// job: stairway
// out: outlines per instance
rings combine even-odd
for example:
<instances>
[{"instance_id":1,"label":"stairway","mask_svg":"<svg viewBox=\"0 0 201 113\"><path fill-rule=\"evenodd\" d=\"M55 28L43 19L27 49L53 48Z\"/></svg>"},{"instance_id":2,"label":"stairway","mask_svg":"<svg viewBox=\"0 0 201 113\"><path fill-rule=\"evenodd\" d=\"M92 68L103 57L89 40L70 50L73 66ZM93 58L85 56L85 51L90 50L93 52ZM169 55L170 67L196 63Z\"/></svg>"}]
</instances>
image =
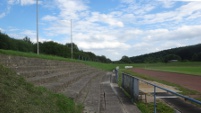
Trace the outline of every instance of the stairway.
<instances>
[{"instance_id":1,"label":"stairway","mask_svg":"<svg viewBox=\"0 0 201 113\"><path fill-rule=\"evenodd\" d=\"M23 76L27 81L32 83L38 86L43 86L56 93L61 93L75 100L79 100L76 102L82 103L81 99L77 99L85 87L89 86L90 82L94 80L93 79L97 78L101 78L105 73L104 71L91 67L81 63L71 62L48 60L36 58L30 58L18 56L12 56L0 54L0 63L9 68L16 71L16 72L19 76Z\"/></svg>"}]
</instances>

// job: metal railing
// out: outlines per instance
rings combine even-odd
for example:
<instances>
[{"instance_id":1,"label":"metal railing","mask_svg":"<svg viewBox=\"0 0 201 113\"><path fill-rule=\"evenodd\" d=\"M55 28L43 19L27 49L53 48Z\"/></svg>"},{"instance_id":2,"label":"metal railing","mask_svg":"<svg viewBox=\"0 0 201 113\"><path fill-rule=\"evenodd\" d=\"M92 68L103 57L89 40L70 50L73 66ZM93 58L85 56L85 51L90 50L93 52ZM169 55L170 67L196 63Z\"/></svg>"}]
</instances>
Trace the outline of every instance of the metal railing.
<instances>
[{"instance_id":1,"label":"metal railing","mask_svg":"<svg viewBox=\"0 0 201 113\"><path fill-rule=\"evenodd\" d=\"M167 92L175 95L191 102L195 103L199 105L201 105L201 101L191 98L187 96L185 96L176 92L170 90L157 85L149 82L143 79L136 77L130 75L125 73L122 73L122 83L121 87L128 93L131 95L133 101L134 98L134 101L138 100L139 92L139 81L141 81L152 86L153 86L154 90L153 94L154 98L154 113L156 113L156 88L158 88ZM116 76L118 76L118 72L119 71L115 70Z\"/></svg>"}]
</instances>

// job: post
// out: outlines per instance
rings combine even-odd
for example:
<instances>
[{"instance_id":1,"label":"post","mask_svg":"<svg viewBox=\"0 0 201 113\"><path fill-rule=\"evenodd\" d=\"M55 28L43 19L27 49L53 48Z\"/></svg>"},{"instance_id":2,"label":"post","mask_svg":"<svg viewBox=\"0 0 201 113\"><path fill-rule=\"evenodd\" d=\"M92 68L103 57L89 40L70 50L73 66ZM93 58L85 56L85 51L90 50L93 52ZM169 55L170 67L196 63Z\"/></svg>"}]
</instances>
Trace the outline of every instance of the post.
<instances>
[{"instance_id":1,"label":"post","mask_svg":"<svg viewBox=\"0 0 201 113\"><path fill-rule=\"evenodd\" d=\"M37 53L39 56L39 44L38 31L38 0L36 0L36 30L37 44Z\"/></svg>"},{"instance_id":2,"label":"post","mask_svg":"<svg viewBox=\"0 0 201 113\"><path fill-rule=\"evenodd\" d=\"M154 113L156 113L156 106L157 108L156 101L156 86L154 86Z\"/></svg>"},{"instance_id":3,"label":"post","mask_svg":"<svg viewBox=\"0 0 201 113\"><path fill-rule=\"evenodd\" d=\"M133 85L134 89L134 100L137 101L138 101L139 91L139 80L138 79L133 77L133 83L134 87Z\"/></svg>"},{"instance_id":4,"label":"post","mask_svg":"<svg viewBox=\"0 0 201 113\"><path fill-rule=\"evenodd\" d=\"M72 33L72 18L71 20L71 59L73 59L73 41L72 36L73 38Z\"/></svg>"},{"instance_id":5,"label":"post","mask_svg":"<svg viewBox=\"0 0 201 113\"><path fill-rule=\"evenodd\" d=\"M122 88L126 88L124 86L124 73L122 73Z\"/></svg>"},{"instance_id":6,"label":"post","mask_svg":"<svg viewBox=\"0 0 201 113\"><path fill-rule=\"evenodd\" d=\"M115 69L116 81L118 85L118 71L119 70Z\"/></svg>"}]
</instances>

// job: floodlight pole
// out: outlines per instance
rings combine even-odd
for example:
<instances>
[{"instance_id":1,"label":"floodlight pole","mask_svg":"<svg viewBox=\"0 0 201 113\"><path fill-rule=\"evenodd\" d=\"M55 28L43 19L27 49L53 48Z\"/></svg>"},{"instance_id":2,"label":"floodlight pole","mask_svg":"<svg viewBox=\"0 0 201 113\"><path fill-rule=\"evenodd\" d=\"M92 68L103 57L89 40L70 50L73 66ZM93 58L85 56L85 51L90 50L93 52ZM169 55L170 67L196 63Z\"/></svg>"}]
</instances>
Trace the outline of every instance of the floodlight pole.
<instances>
[{"instance_id":1,"label":"floodlight pole","mask_svg":"<svg viewBox=\"0 0 201 113\"><path fill-rule=\"evenodd\" d=\"M71 21L71 30L70 28L71 36L71 59L73 59L73 41L72 28L72 18Z\"/></svg>"},{"instance_id":2,"label":"floodlight pole","mask_svg":"<svg viewBox=\"0 0 201 113\"><path fill-rule=\"evenodd\" d=\"M37 53L39 56L39 44L38 31L38 0L36 0L36 30L37 44Z\"/></svg>"}]
</instances>

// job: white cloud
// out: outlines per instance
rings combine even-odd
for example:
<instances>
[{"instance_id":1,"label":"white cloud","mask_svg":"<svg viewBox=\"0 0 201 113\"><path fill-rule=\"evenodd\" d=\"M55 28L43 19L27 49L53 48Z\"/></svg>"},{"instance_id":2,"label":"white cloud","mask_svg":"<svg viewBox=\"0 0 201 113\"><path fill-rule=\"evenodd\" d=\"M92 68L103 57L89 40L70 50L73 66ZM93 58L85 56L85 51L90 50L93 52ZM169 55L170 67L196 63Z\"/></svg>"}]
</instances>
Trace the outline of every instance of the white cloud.
<instances>
[{"instance_id":1,"label":"white cloud","mask_svg":"<svg viewBox=\"0 0 201 113\"><path fill-rule=\"evenodd\" d=\"M4 29L0 28L0 32L4 32Z\"/></svg>"},{"instance_id":2,"label":"white cloud","mask_svg":"<svg viewBox=\"0 0 201 113\"><path fill-rule=\"evenodd\" d=\"M20 0L20 3L23 7L25 5L29 5L36 4L36 0ZM37 0L39 1L41 0Z\"/></svg>"},{"instance_id":3,"label":"white cloud","mask_svg":"<svg viewBox=\"0 0 201 113\"><path fill-rule=\"evenodd\" d=\"M31 5L36 4L36 0L9 0L7 1L9 5L12 5L19 4L23 6L27 5ZM41 2L41 0L38 0L39 5Z\"/></svg>"},{"instance_id":4,"label":"white cloud","mask_svg":"<svg viewBox=\"0 0 201 113\"><path fill-rule=\"evenodd\" d=\"M175 2L176 1L168 0L160 0L160 2L162 2L165 8L170 8L174 6Z\"/></svg>"},{"instance_id":5,"label":"white cloud","mask_svg":"<svg viewBox=\"0 0 201 113\"><path fill-rule=\"evenodd\" d=\"M83 11L87 10L88 7L87 6L85 2L81 0L55 0L55 4L60 10L60 14L59 16L64 18L65 19L77 19L79 18L79 14L77 14Z\"/></svg>"},{"instance_id":6,"label":"white cloud","mask_svg":"<svg viewBox=\"0 0 201 113\"><path fill-rule=\"evenodd\" d=\"M138 37L132 40L133 39L129 40L133 42L133 45L129 51L135 51L135 53L132 53L132 54L128 52L128 55L133 55L131 56L137 55L154 52L167 49L184 46L191 44L197 44L201 38L201 25L196 25L192 26L181 26L174 30L163 29L149 30L142 30Z\"/></svg>"},{"instance_id":7,"label":"white cloud","mask_svg":"<svg viewBox=\"0 0 201 113\"><path fill-rule=\"evenodd\" d=\"M47 15L43 17L42 20L47 21L54 21L58 19L57 17L49 15Z\"/></svg>"},{"instance_id":8,"label":"white cloud","mask_svg":"<svg viewBox=\"0 0 201 113\"><path fill-rule=\"evenodd\" d=\"M106 23L112 26L123 27L124 26L123 22L119 21L114 17L112 16L114 15L107 14L109 15L105 14L101 14L97 12L93 12L91 17L89 19L90 22L99 22Z\"/></svg>"},{"instance_id":9,"label":"white cloud","mask_svg":"<svg viewBox=\"0 0 201 113\"><path fill-rule=\"evenodd\" d=\"M15 4L18 0L9 0L7 1L9 5L11 5Z\"/></svg>"},{"instance_id":10,"label":"white cloud","mask_svg":"<svg viewBox=\"0 0 201 113\"><path fill-rule=\"evenodd\" d=\"M136 0L119 0L122 2L120 3L125 3L130 4L128 3L132 3Z\"/></svg>"},{"instance_id":11,"label":"white cloud","mask_svg":"<svg viewBox=\"0 0 201 113\"><path fill-rule=\"evenodd\" d=\"M168 0L171 1L184 1L188 2L195 1L201 1L201 0Z\"/></svg>"},{"instance_id":12,"label":"white cloud","mask_svg":"<svg viewBox=\"0 0 201 113\"><path fill-rule=\"evenodd\" d=\"M4 18L2 17L6 16L6 13L4 12L0 14L0 18Z\"/></svg>"},{"instance_id":13,"label":"white cloud","mask_svg":"<svg viewBox=\"0 0 201 113\"><path fill-rule=\"evenodd\" d=\"M125 50L129 48L130 48L130 46L124 43L123 43L116 41L105 41L101 42L90 42L92 43L86 42L78 42L79 47L83 49L90 50L92 50L97 49L95 50L105 49L107 50L110 49L108 50L113 49L121 49Z\"/></svg>"},{"instance_id":14,"label":"white cloud","mask_svg":"<svg viewBox=\"0 0 201 113\"><path fill-rule=\"evenodd\" d=\"M187 18L194 17L197 15L201 16L199 15L201 14L196 12L201 12L201 4L199 4L195 2L191 2L178 8L174 11L165 12L153 14L149 14L139 17L143 20L142 23L147 24L160 23L170 21L178 22L179 21L185 21L185 19L183 18L189 17Z\"/></svg>"}]
</instances>

